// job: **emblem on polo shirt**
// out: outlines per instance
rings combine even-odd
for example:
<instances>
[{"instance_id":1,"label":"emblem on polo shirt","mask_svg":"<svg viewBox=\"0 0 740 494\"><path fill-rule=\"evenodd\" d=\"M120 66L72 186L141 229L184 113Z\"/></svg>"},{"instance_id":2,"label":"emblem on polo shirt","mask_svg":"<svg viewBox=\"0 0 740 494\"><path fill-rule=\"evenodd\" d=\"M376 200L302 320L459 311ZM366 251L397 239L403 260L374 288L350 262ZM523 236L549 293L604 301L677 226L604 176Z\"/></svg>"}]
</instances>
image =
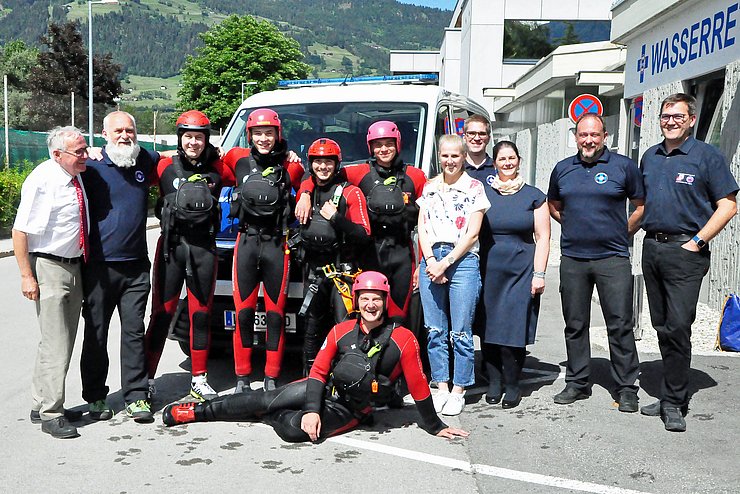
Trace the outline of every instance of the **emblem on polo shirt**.
<instances>
[{"instance_id":1,"label":"emblem on polo shirt","mask_svg":"<svg viewBox=\"0 0 740 494\"><path fill-rule=\"evenodd\" d=\"M143 183L145 180L145 176L143 172L139 170L138 169L135 173L135 180L140 183Z\"/></svg>"},{"instance_id":2,"label":"emblem on polo shirt","mask_svg":"<svg viewBox=\"0 0 740 494\"><path fill-rule=\"evenodd\" d=\"M680 184L693 185L693 184L695 180L695 176L694 174L682 173L678 173L674 182Z\"/></svg>"},{"instance_id":3,"label":"emblem on polo shirt","mask_svg":"<svg viewBox=\"0 0 740 494\"><path fill-rule=\"evenodd\" d=\"M492 186L495 179L495 176L493 175L489 175L486 177L486 181L489 186Z\"/></svg>"},{"instance_id":4,"label":"emblem on polo shirt","mask_svg":"<svg viewBox=\"0 0 740 494\"><path fill-rule=\"evenodd\" d=\"M604 172L600 172L595 175L594 179L597 184L602 184L606 183L608 179L608 175Z\"/></svg>"}]
</instances>

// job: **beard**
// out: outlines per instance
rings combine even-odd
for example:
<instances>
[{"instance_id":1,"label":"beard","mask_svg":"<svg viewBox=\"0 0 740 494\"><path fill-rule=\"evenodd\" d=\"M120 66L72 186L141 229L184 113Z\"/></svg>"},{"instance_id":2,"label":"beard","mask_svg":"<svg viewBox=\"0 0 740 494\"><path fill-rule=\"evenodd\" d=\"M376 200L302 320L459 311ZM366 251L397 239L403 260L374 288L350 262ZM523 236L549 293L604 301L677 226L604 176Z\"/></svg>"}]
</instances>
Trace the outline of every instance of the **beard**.
<instances>
[{"instance_id":1,"label":"beard","mask_svg":"<svg viewBox=\"0 0 740 494\"><path fill-rule=\"evenodd\" d=\"M108 143L105 148L107 154L110 160L117 166L123 168L127 168L132 167L136 164L136 160L141 149L138 143L134 143L130 145L120 145Z\"/></svg>"}]
</instances>

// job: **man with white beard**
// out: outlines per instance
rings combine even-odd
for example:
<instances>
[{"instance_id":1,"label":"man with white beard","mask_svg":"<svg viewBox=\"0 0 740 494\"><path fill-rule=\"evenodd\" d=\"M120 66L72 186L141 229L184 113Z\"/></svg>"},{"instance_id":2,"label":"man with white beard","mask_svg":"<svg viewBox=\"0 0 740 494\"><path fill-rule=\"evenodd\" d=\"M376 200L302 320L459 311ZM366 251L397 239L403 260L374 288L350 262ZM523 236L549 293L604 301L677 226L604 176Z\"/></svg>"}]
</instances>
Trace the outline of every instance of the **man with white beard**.
<instances>
[{"instance_id":1,"label":"man with white beard","mask_svg":"<svg viewBox=\"0 0 740 494\"><path fill-rule=\"evenodd\" d=\"M88 196L89 212L89 257L83 268L83 282L84 300L82 312L85 321L84 340L81 359L82 396L89 404L89 417L94 420L109 420L114 414L106 400L109 389L106 384L109 362L107 347L108 329L113 312L117 307L121 323L121 385L127 415L140 423L153 422L149 398L144 346L144 316L150 288L150 263L148 259L146 240L147 201L151 176L160 155L140 148L137 141L135 120L129 113L115 110L104 118L102 134L108 142L102 150L102 160L87 159L87 170L81 175Z\"/></svg>"}]
</instances>

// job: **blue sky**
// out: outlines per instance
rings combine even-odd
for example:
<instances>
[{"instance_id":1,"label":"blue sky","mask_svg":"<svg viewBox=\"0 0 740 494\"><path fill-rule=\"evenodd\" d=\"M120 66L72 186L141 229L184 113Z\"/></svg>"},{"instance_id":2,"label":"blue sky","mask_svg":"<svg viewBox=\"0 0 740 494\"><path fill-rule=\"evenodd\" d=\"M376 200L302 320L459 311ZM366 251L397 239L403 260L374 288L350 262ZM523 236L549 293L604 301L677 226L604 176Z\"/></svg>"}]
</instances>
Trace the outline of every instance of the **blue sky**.
<instances>
[{"instance_id":1,"label":"blue sky","mask_svg":"<svg viewBox=\"0 0 740 494\"><path fill-rule=\"evenodd\" d=\"M423 6L440 8L441 9L452 10L456 4L456 0L396 0L402 3L411 4Z\"/></svg>"}]
</instances>

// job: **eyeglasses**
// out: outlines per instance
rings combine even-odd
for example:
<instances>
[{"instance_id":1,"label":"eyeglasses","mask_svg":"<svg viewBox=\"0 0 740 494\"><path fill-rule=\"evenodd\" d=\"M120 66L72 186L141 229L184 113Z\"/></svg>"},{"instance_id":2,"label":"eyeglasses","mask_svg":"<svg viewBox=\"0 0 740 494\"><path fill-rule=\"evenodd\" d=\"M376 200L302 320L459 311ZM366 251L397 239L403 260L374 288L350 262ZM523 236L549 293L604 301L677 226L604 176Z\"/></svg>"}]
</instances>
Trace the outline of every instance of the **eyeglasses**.
<instances>
[{"instance_id":1,"label":"eyeglasses","mask_svg":"<svg viewBox=\"0 0 740 494\"><path fill-rule=\"evenodd\" d=\"M688 119L689 115L683 114L660 114L660 121L664 123L668 123L672 118L676 124L682 124Z\"/></svg>"},{"instance_id":2,"label":"eyeglasses","mask_svg":"<svg viewBox=\"0 0 740 494\"><path fill-rule=\"evenodd\" d=\"M78 158L80 158L88 155L88 148L86 147L72 152L71 151L63 150L58 150L61 152L67 154L72 155Z\"/></svg>"},{"instance_id":3,"label":"eyeglasses","mask_svg":"<svg viewBox=\"0 0 740 494\"><path fill-rule=\"evenodd\" d=\"M477 137L483 139L487 137L489 135L488 132L487 132L466 131L468 132L465 132L466 137L470 139L473 139Z\"/></svg>"}]
</instances>

